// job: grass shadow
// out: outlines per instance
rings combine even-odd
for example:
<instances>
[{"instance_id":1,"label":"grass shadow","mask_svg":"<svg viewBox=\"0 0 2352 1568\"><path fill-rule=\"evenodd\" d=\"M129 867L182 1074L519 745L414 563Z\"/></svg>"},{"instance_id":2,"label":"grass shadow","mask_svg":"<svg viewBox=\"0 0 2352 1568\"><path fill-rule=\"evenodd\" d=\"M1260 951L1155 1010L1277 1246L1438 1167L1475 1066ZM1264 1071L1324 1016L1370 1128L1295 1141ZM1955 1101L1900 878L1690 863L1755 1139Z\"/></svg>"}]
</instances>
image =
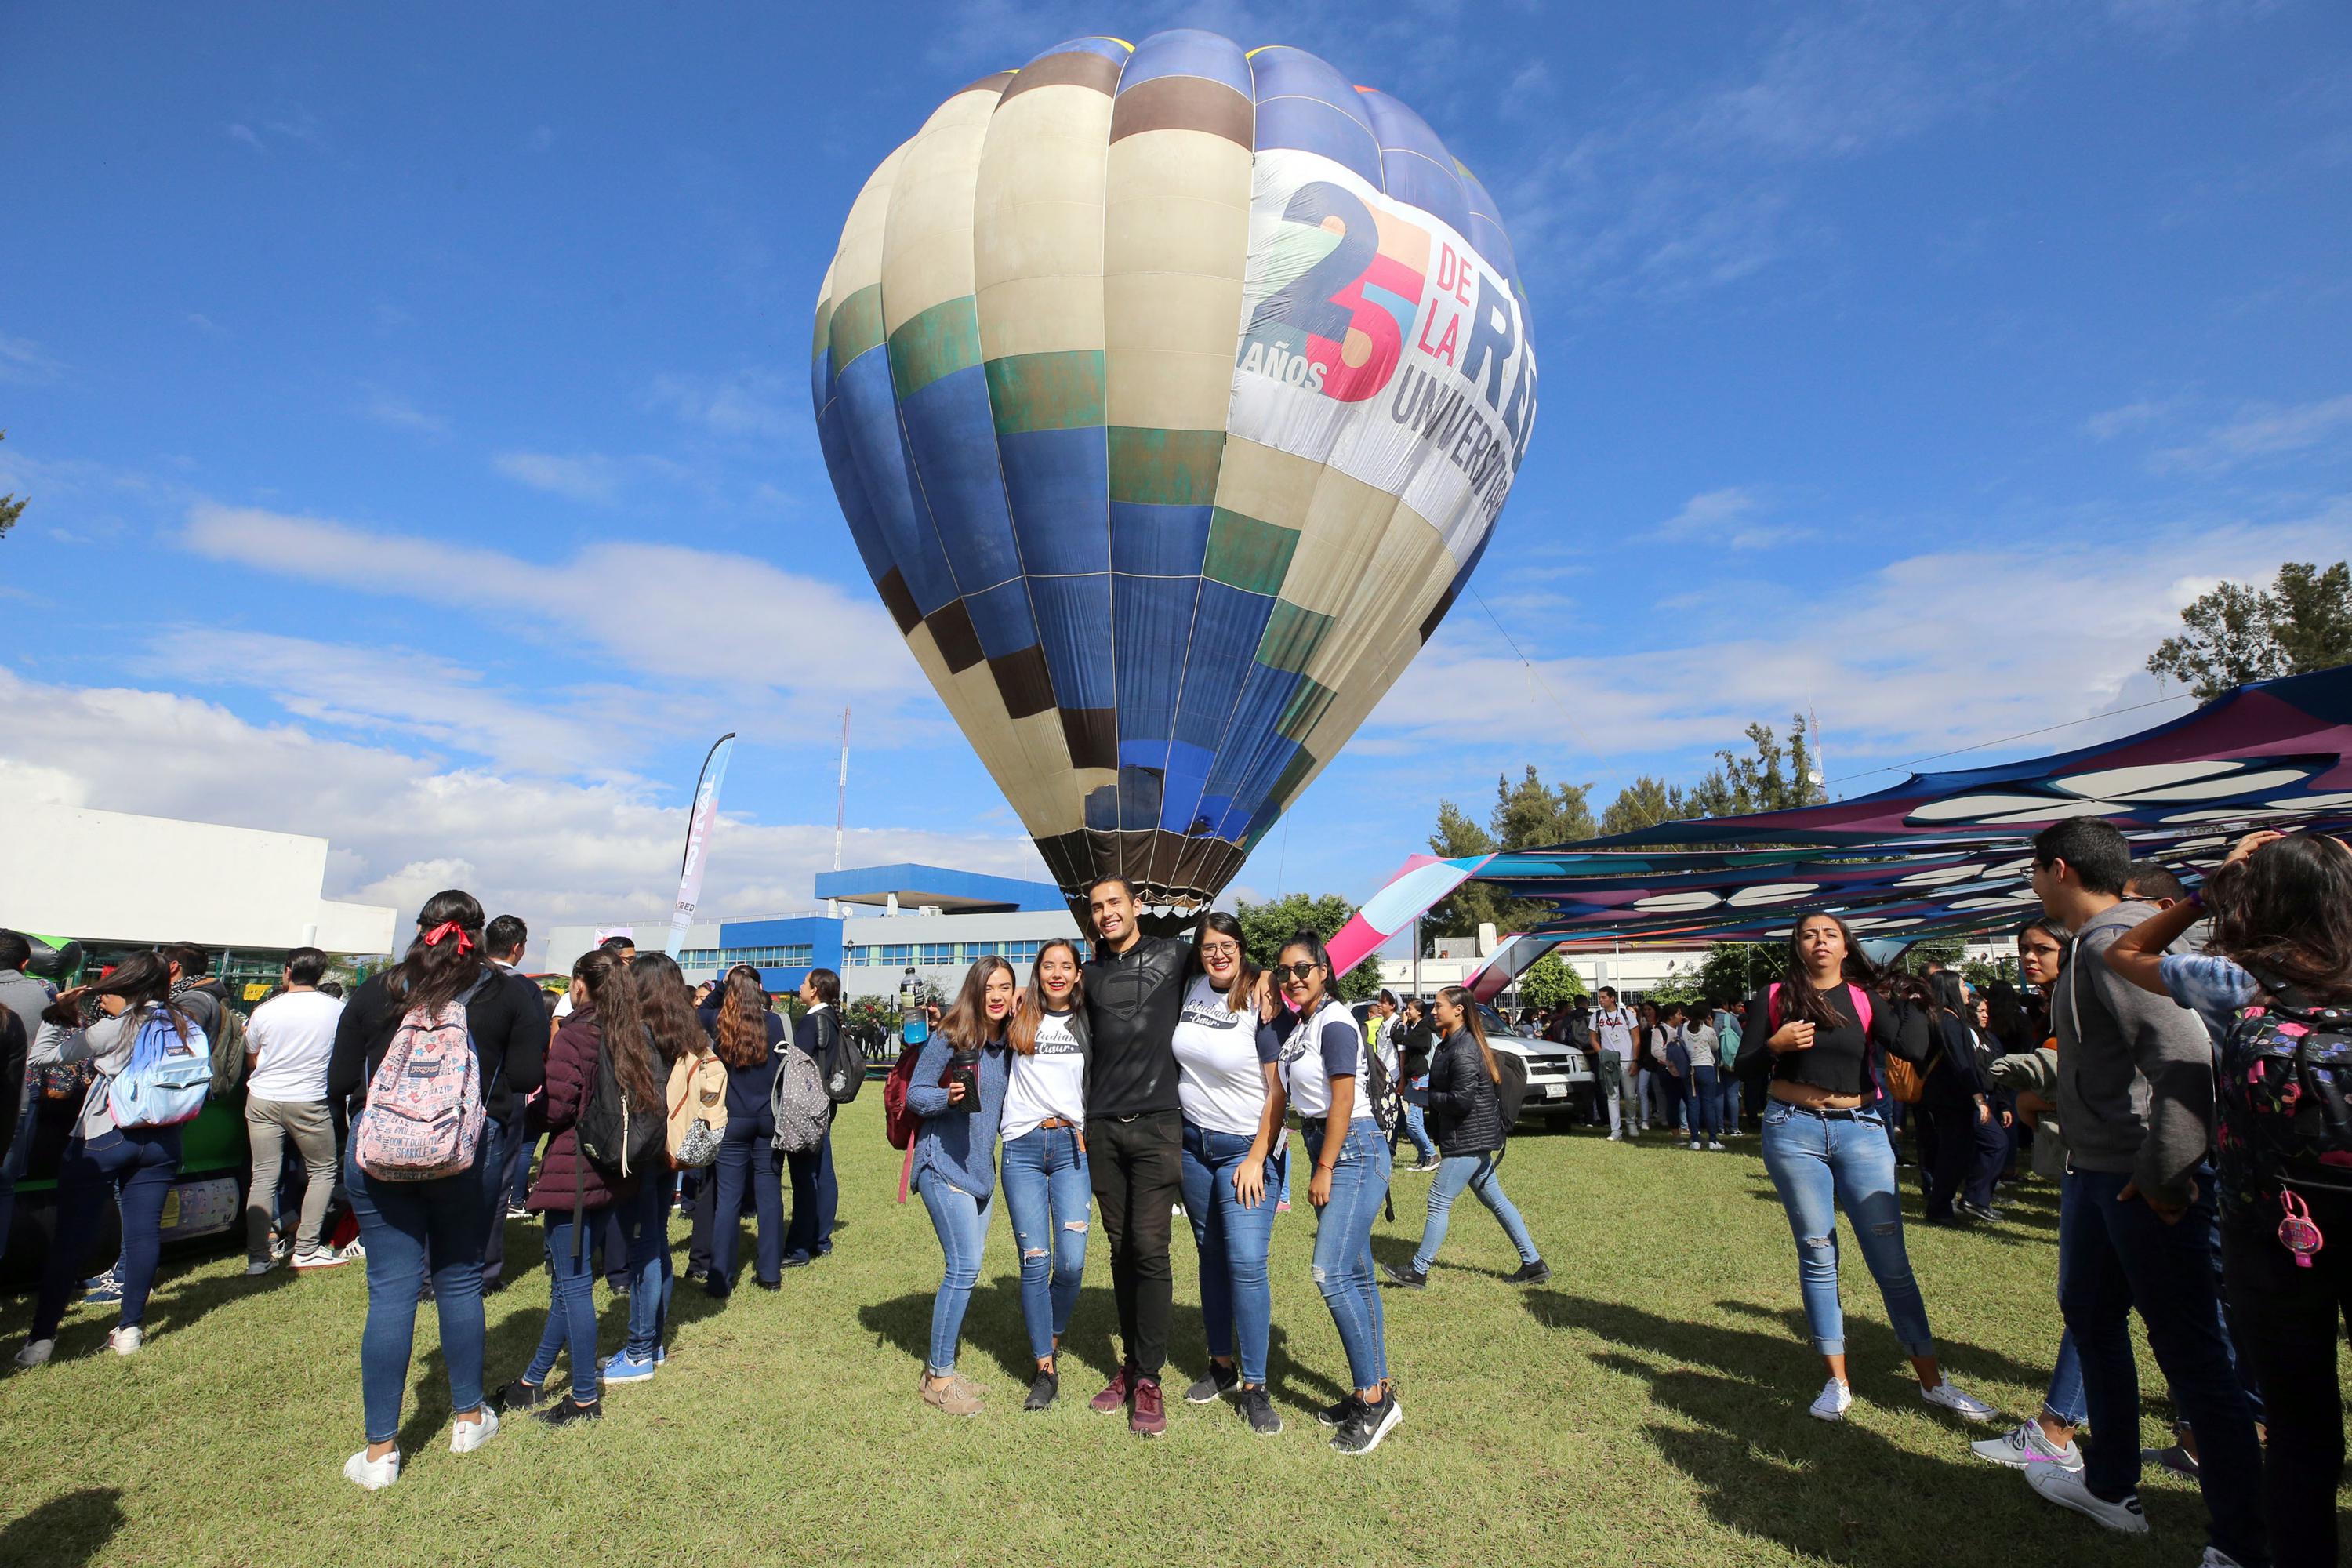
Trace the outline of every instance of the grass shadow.
<instances>
[{"instance_id":1,"label":"grass shadow","mask_svg":"<svg viewBox=\"0 0 2352 1568\"><path fill-rule=\"evenodd\" d=\"M0 1528L0 1564L40 1564L44 1568L78 1568L99 1559L125 1521L121 1490L110 1487L93 1487L60 1494Z\"/></svg>"},{"instance_id":2,"label":"grass shadow","mask_svg":"<svg viewBox=\"0 0 2352 1568\"><path fill-rule=\"evenodd\" d=\"M298 1275L289 1264L280 1264L261 1276L248 1277L240 1272L225 1278L195 1279L181 1277L168 1293L152 1294L145 1324L150 1334L185 1331L214 1310L235 1302L271 1293L293 1284Z\"/></svg>"}]
</instances>

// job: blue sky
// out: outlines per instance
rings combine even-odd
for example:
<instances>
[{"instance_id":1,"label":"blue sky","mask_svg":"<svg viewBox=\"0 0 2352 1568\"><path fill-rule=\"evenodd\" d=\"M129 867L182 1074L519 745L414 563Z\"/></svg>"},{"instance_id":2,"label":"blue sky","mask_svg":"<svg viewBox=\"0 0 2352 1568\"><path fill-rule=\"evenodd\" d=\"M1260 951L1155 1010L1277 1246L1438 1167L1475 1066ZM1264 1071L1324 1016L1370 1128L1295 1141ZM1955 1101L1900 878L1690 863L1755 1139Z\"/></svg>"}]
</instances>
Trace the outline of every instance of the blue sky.
<instances>
[{"instance_id":1,"label":"blue sky","mask_svg":"<svg viewBox=\"0 0 2352 1568\"><path fill-rule=\"evenodd\" d=\"M1498 771L1593 781L1598 803L1641 771L1687 778L1750 720L1816 708L1842 792L1891 783L1890 765L2048 725L2091 720L1981 761L2125 731L2181 711L2138 668L2190 596L2352 543L2352 13L2321 2L1789 5L1072 5L952 8L412 6L396 11L19 9L0 45L14 243L0 258L0 483L34 501L0 552L0 795L322 833L336 841L331 892L405 905L454 880L541 918L649 917L667 907L684 800L710 736L742 731L705 906L738 913L800 907L831 853L837 710L856 708L848 856L1035 870L1025 837L898 643L858 566L818 458L805 395L808 317L844 214L868 171L954 88L1072 35L1191 26L1310 48L1419 109L1496 195L1526 273L1545 387L1530 453L1475 586L1384 704L1244 870L1237 887L1367 893L1424 837L1441 795L1485 805Z\"/></svg>"}]
</instances>

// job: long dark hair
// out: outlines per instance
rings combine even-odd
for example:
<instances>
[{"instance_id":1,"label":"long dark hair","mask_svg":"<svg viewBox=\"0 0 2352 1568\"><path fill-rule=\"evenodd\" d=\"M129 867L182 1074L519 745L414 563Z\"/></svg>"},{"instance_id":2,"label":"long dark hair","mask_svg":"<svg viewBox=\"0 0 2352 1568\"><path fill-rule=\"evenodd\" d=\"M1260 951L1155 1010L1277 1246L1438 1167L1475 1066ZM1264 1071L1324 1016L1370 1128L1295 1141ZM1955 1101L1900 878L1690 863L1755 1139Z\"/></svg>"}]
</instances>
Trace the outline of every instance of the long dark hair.
<instances>
[{"instance_id":1,"label":"long dark hair","mask_svg":"<svg viewBox=\"0 0 2352 1568\"><path fill-rule=\"evenodd\" d=\"M1458 1009L1465 1026L1475 1042L1490 1081L1499 1084L1501 1074L1475 1001L1465 988L1458 985L1442 987L1438 994Z\"/></svg>"},{"instance_id":2,"label":"long dark hair","mask_svg":"<svg viewBox=\"0 0 2352 1568\"><path fill-rule=\"evenodd\" d=\"M840 1000L841 984L837 973L828 968L818 967L811 969L805 978L816 994L818 1003L826 1005L837 1005Z\"/></svg>"},{"instance_id":3,"label":"long dark hair","mask_svg":"<svg viewBox=\"0 0 2352 1568\"><path fill-rule=\"evenodd\" d=\"M1873 993L1883 989L1877 972L1860 951L1844 919L1833 913L1822 911L1804 915L1792 925L1786 939L1784 972L1781 980L1783 1003L1778 1014L1780 1023L1804 1021L1828 1029L1844 1026L1848 1020L1831 1005L1825 994L1813 989L1798 939L1807 923L1823 919L1837 926L1845 949L1841 978L1843 983Z\"/></svg>"},{"instance_id":4,"label":"long dark hair","mask_svg":"<svg viewBox=\"0 0 2352 1568\"><path fill-rule=\"evenodd\" d=\"M954 1003L946 1012L939 1026L953 1049L963 1049L1003 1042L992 1033L986 1012L985 994L989 980L1001 970L1018 985L1018 978L1011 964L1003 957L990 955L976 960L969 969Z\"/></svg>"},{"instance_id":5,"label":"long dark hair","mask_svg":"<svg viewBox=\"0 0 2352 1568\"><path fill-rule=\"evenodd\" d=\"M2203 896L2213 915L2210 951L2231 957L2263 975L2273 975L2328 998L2352 992L2352 847L2321 834L2303 833L2268 842L2240 860L2225 865L2211 875Z\"/></svg>"},{"instance_id":6,"label":"long dark hair","mask_svg":"<svg viewBox=\"0 0 2352 1568\"><path fill-rule=\"evenodd\" d=\"M768 1012L767 996L758 970L739 964L726 973L716 1029L716 1053L731 1068L749 1068L767 1059L772 1053L766 1021Z\"/></svg>"},{"instance_id":7,"label":"long dark hair","mask_svg":"<svg viewBox=\"0 0 2352 1568\"><path fill-rule=\"evenodd\" d=\"M427 899L416 921L417 932L401 962L385 975L388 1000L404 1012L421 1008L429 1015L463 994L475 984L487 963L484 940L485 914L481 905L469 892L450 889ZM433 942L426 939L447 927L455 927Z\"/></svg>"},{"instance_id":8,"label":"long dark hair","mask_svg":"<svg viewBox=\"0 0 2352 1568\"><path fill-rule=\"evenodd\" d=\"M1961 977L1946 968L1927 976L1935 1007L1966 1023L1970 1021L1967 1016L1967 999Z\"/></svg>"},{"instance_id":9,"label":"long dark hair","mask_svg":"<svg viewBox=\"0 0 2352 1568\"><path fill-rule=\"evenodd\" d=\"M709 1048L709 1037L701 1026L690 994L677 963L665 952L641 952L629 964L642 1014L666 1062L673 1063L684 1057L701 1054Z\"/></svg>"},{"instance_id":10,"label":"long dark hair","mask_svg":"<svg viewBox=\"0 0 2352 1568\"><path fill-rule=\"evenodd\" d=\"M1293 948L1304 948L1309 961L1323 972L1322 993L1314 1005L1316 1008L1336 998L1338 979L1320 934L1310 928L1299 928L1285 942L1280 952L1286 953ZM1302 1018L1311 1016L1311 1007L1298 1015Z\"/></svg>"},{"instance_id":11,"label":"long dark hair","mask_svg":"<svg viewBox=\"0 0 2352 1568\"><path fill-rule=\"evenodd\" d=\"M2008 1052L2020 1052L2032 1048L2032 1029L2022 998L2016 985L2006 980L1994 980L1985 987L1984 994L1991 1031Z\"/></svg>"},{"instance_id":12,"label":"long dark hair","mask_svg":"<svg viewBox=\"0 0 2352 1568\"><path fill-rule=\"evenodd\" d=\"M1213 931L1234 940L1239 953L1234 981L1225 993L1229 1012L1240 1012L1255 1004L1255 990L1260 972L1249 955L1247 941L1235 916L1222 910L1212 910L1202 918L1195 932L1190 968L1194 973L1206 973L1201 949L1207 934Z\"/></svg>"},{"instance_id":13,"label":"long dark hair","mask_svg":"<svg viewBox=\"0 0 2352 1568\"><path fill-rule=\"evenodd\" d=\"M1006 1032L1006 1043L1015 1053L1025 1056L1034 1055L1036 1037L1045 1015L1041 986L1037 973L1046 954L1057 949L1066 951L1077 973L1066 998L1071 1012L1084 1012L1083 961L1073 940L1056 937L1042 943L1032 969L1029 984L1022 990ZM984 980L982 1010L984 1017Z\"/></svg>"},{"instance_id":14,"label":"long dark hair","mask_svg":"<svg viewBox=\"0 0 2352 1568\"><path fill-rule=\"evenodd\" d=\"M632 1046L646 1035L646 1020L629 963L609 950L597 947L582 955L575 963L572 976L587 986L603 1051L616 1040ZM646 1052L641 1049L626 1048L611 1053L615 1078L630 1103L647 1106L663 1098Z\"/></svg>"},{"instance_id":15,"label":"long dark hair","mask_svg":"<svg viewBox=\"0 0 2352 1568\"><path fill-rule=\"evenodd\" d=\"M89 986L89 996L117 995L126 1001L126 1016L132 1016L150 1006L162 1006L180 1040L185 1041L194 1020L170 994L171 983L169 961L158 953L143 952L132 954Z\"/></svg>"}]
</instances>

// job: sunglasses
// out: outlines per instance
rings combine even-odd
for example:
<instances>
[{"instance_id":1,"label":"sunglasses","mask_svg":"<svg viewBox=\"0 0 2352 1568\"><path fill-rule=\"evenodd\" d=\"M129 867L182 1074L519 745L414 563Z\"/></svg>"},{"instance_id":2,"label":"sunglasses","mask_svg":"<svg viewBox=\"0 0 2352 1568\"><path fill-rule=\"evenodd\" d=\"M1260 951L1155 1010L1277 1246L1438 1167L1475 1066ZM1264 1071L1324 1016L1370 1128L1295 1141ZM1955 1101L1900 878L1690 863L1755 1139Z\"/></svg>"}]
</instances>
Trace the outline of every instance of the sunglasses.
<instances>
[{"instance_id":1,"label":"sunglasses","mask_svg":"<svg viewBox=\"0 0 2352 1568\"><path fill-rule=\"evenodd\" d=\"M1321 966L1311 961L1302 961L1289 963L1276 963L1272 971L1277 977L1292 982L1307 982L1320 971Z\"/></svg>"}]
</instances>

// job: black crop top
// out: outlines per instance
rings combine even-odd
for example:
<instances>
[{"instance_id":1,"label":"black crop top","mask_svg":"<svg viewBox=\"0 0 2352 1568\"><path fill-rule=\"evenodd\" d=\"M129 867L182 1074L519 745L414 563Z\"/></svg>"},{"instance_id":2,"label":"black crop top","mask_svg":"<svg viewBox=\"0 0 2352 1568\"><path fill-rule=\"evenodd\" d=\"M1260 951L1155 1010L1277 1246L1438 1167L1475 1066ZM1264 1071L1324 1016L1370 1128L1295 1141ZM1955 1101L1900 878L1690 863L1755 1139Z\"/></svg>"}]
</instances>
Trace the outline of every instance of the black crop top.
<instances>
[{"instance_id":1,"label":"black crop top","mask_svg":"<svg viewBox=\"0 0 2352 1568\"><path fill-rule=\"evenodd\" d=\"M1770 988L1759 989L1748 1001L1736 1069L1743 1073L1755 1069L1758 1057L1769 1058L1771 1079L1817 1088L1833 1096L1875 1098L1878 1090L1866 1064L1868 1044L1914 1064L1925 1063L1933 1042L1925 1013L1883 997L1872 996L1872 1019L1866 1039L1847 988L1842 985L1823 995L1828 1006L1842 1020L1835 1028L1816 1025L1812 1048L1772 1056L1767 1043L1778 1026L1771 1020ZM1784 994L1779 1012L1780 1024L1795 1016L1795 1007Z\"/></svg>"}]
</instances>

